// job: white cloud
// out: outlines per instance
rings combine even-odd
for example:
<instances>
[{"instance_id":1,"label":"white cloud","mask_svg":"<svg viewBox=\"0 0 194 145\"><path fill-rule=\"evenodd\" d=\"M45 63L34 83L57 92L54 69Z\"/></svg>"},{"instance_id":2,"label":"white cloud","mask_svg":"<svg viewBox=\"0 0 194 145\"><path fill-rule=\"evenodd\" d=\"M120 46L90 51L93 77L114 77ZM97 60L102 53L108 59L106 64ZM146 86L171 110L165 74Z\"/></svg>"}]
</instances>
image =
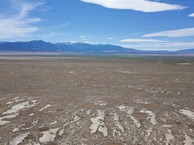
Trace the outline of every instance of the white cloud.
<instances>
[{"instance_id":1,"label":"white cloud","mask_svg":"<svg viewBox=\"0 0 194 145\"><path fill-rule=\"evenodd\" d=\"M107 40L113 40L115 38L108 37Z\"/></svg>"},{"instance_id":2,"label":"white cloud","mask_svg":"<svg viewBox=\"0 0 194 145\"><path fill-rule=\"evenodd\" d=\"M160 42L166 42L168 41L164 41L152 39L122 39L124 40L120 40L120 42L124 42L133 43L142 43L145 42L143 43L151 42L155 43Z\"/></svg>"},{"instance_id":3,"label":"white cloud","mask_svg":"<svg viewBox=\"0 0 194 145\"><path fill-rule=\"evenodd\" d=\"M137 11L146 12L157 12L161 11L176 10L180 10L185 8L184 6L172 4L163 3L154 1L146 0L81 0L82 2L91 3L103 6L107 8L118 9L128 9Z\"/></svg>"},{"instance_id":4,"label":"white cloud","mask_svg":"<svg viewBox=\"0 0 194 145\"><path fill-rule=\"evenodd\" d=\"M85 43L90 43L90 39L93 37L89 35L82 35L80 36L79 36L81 40L80 42Z\"/></svg>"},{"instance_id":5,"label":"white cloud","mask_svg":"<svg viewBox=\"0 0 194 145\"><path fill-rule=\"evenodd\" d=\"M165 43L140 43L136 44L124 45L121 46L129 48L134 48L142 50L166 50L170 51L179 50L191 48L194 48L194 42L167 42Z\"/></svg>"},{"instance_id":6,"label":"white cloud","mask_svg":"<svg viewBox=\"0 0 194 145\"><path fill-rule=\"evenodd\" d=\"M172 43L167 43L166 46L173 47L180 47L184 49L187 48L194 47L194 42L170 42Z\"/></svg>"},{"instance_id":7,"label":"white cloud","mask_svg":"<svg viewBox=\"0 0 194 145\"><path fill-rule=\"evenodd\" d=\"M194 42L169 42L165 43L150 43L144 44L146 43L140 45L145 45L155 47L161 47L172 48L176 47L177 48L181 48L186 49L184 48L194 47Z\"/></svg>"},{"instance_id":8,"label":"white cloud","mask_svg":"<svg viewBox=\"0 0 194 145\"><path fill-rule=\"evenodd\" d=\"M194 17L194 13L192 13L187 16L191 17Z\"/></svg>"},{"instance_id":9,"label":"white cloud","mask_svg":"<svg viewBox=\"0 0 194 145\"><path fill-rule=\"evenodd\" d=\"M83 43L88 43L89 45L90 41L83 41Z\"/></svg>"},{"instance_id":10,"label":"white cloud","mask_svg":"<svg viewBox=\"0 0 194 145\"><path fill-rule=\"evenodd\" d=\"M0 19L0 39L4 39L18 37L22 37L29 33L30 33L34 32L38 30L38 28L34 26L30 26L30 24L41 21L41 19L40 18L26 19L26 20L14 18L2 18L4 19Z\"/></svg>"},{"instance_id":11,"label":"white cloud","mask_svg":"<svg viewBox=\"0 0 194 145\"><path fill-rule=\"evenodd\" d=\"M31 24L33 24L41 21L41 19L36 17L34 18L30 18L28 15L30 11L31 11L41 4L42 3L34 3L34 4L21 1L11 0L12 4L15 5L15 10L16 8L17 12L16 14L7 16L8 15L1 15L0 20L0 39L4 39L18 37L24 37L26 34L34 32L38 30L39 29Z\"/></svg>"},{"instance_id":12,"label":"white cloud","mask_svg":"<svg viewBox=\"0 0 194 145\"><path fill-rule=\"evenodd\" d=\"M90 39L92 37L89 35L80 35L82 36L78 36L84 41L86 41Z\"/></svg>"},{"instance_id":13,"label":"white cloud","mask_svg":"<svg viewBox=\"0 0 194 145\"><path fill-rule=\"evenodd\" d=\"M164 31L153 33L143 35L143 37L155 37L159 36L162 37L160 36L165 37L185 37L194 36L194 27L190 28L188 28L180 29L176 30Z\"/></svg>"}]
</instances>

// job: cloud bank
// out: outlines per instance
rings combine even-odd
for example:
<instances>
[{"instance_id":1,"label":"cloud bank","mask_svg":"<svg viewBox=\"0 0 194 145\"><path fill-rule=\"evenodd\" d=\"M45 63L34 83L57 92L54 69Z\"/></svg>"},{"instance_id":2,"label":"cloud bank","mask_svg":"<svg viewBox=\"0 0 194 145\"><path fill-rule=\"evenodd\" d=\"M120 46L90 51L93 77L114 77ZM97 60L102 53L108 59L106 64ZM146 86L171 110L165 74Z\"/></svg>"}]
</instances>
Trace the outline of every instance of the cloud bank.
<instances>
[{"instance_id":1,"label":"cloud bank","mask_svg":"<svg viewBox=\"0 0 194 145\"><path fill-rule=\"evenodd\" d=\"M133 44L121 45L124 47L130 48L134 48L144 50L165 50L169 51L180 50L184 49L193 48L194 46L194 42L168 42L166 43L145 43Z\"/></svg>"},{"instance_id":2,"label":"cloud bank","mask_svg":"<svg viewBox=\"0 0 194 145\"><path fill-rule=\"evenodd\" d=\"M103 7L115 9L128 9L137 11L146 12L158 12L163 11L176 10L180 10L185 8L184 6L172 4L163 3L154 1L142 0L81 0L82 2L91 3L103 6Z\"/></svg>"},{"instance_id":3,"label":"cloud bank","mask_svg":"<svg viewBox=\"0 0 194 145\"><path fill-rule=\"evenodd\" d=\"M124 40L120 40L120 42L135 43L146 43L151 42L155 43L160 42L166 42L168 41L164 41L152 39L122 39Z\"/></svg>"},{"instance_id":4,"label":"cloud bank","mask_svg":"<svg viewBox=\"0 0 194 145\"><path fill-rule=\"evenodd\" d=\"M194 27L190 28L188 28L180 29L176 30L164 31L153 33L143 35L143 37L185 37L194 36Z\"/></svg>"},{"instance_id":5,"label":"cloud bank","mask_svg":"<svg viewBox=\"0 0 194 145\"><path fill-rule=\"evenodd\" d=\"M26 34L34 32L38 30L39 29L31 24L33 24L41 21L41 19L37 17L33 18L32 18L28 16L30 11L34 10L37 7L43 4L41 3L28 3L23 1L19 1L14 0L10 1L14 7L15 11L16 9L16 14L10 15L1 15L0 18L0 39L5 39L17 37L24 37Z\"/></svg>"}]
</instances>

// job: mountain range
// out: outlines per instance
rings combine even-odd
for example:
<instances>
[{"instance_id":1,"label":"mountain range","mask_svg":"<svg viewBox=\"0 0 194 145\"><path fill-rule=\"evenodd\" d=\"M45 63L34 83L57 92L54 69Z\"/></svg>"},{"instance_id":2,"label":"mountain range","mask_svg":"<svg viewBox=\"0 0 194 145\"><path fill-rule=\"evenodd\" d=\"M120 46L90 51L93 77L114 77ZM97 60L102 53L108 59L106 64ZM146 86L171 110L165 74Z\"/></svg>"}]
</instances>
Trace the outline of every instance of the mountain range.
<instances>
[{"instance_id":1,"label":"mountain range","mask_svg":"<svg viewBox=\"0 0 194 145\"><path fill-rule=\"evenodd\" d=\"M116 54L120 55L135 54L194 54L194 49L188 49L176 51L155 51L139 50L131 48L126 48L119 46L107 44L89 44L80 42L76 43L67 42L65 43L53 43L47 42L40 40L32 40L34 41L24 42L0 42L0 52L40 52L69 53L88 54L103 54L107 55Z\"/></svg>"}]
</instances>

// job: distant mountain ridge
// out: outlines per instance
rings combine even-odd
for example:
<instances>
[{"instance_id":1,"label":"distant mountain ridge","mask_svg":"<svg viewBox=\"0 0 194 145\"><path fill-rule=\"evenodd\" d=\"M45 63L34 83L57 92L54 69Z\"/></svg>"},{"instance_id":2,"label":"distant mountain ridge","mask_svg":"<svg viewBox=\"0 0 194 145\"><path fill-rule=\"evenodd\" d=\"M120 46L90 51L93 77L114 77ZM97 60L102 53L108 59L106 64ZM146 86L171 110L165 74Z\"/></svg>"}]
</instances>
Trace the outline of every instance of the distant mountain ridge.
<instances>
[{"instance_id":1,"label":"distant mountain ridge","mask_svg":"<svg viewBox=\"0 0 194 145\"><path fill-rule=\"evenodd\" d=\"M194 54L194 49L188 49L177 51L172 52L168 51L151 51L139 50L131 48L125 48L120 46L107 44L89 44L80 42L78 43L72 43L68 42L64 43L53 43L47 42L40 40L32 40L34 41L24 42L0 42L0 51L7 52L5 51L18 52L49 52L68 53L73 53L92 54Z\"/></svg>"}]
</instances>

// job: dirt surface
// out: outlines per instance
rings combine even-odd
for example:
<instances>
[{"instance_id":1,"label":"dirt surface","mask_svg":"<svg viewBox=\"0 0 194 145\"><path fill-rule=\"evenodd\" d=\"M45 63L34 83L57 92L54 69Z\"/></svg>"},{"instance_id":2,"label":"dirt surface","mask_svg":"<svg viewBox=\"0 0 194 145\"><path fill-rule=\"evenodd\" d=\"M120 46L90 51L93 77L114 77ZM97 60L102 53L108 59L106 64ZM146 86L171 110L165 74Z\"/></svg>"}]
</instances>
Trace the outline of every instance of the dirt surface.
<instances>
[{"instance_id":1,"label":"dirt surface","mask_svg":"<svg viewBox=\"0 0 194 145\"><path fill-rule=\"evenodd\" d=\"M194 60L173 58L172 59L146 58L109 58L101 57L97 58L85 57L54 57L28 56L7 57L0 56L0 145L40 145L44 144L49 145L146 145L192 145L194 142Z\"/></svg>"}]
</instances>

